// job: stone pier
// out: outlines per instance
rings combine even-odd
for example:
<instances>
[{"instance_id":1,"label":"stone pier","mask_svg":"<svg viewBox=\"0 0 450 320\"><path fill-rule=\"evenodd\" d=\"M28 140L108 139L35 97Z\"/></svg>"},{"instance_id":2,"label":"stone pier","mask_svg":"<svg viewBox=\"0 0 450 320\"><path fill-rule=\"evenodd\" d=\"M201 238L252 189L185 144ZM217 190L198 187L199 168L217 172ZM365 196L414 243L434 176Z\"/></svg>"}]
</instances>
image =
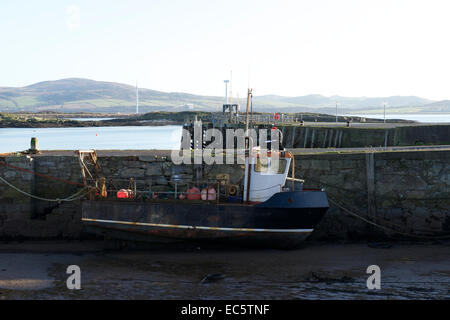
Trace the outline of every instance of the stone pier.
<instances>
[{"instance_id":1,"label":"stone pier","mask_svg":"<svg viewBox=\"0 0 450 320\"><path fill-rule=\"evenodd\" d=\"M333 152L304 153L295 150L296 178L306 179L305 188L325 188L330 199L350 211L400 232L414 235L450 233L450 150L366 153L362 152L337 153ZM80 219L80 201L59 203L32 199L16 191L0 181L0 239L78 239L86 237ZM73 152L56 152L27 156L0 156L0 176L23 191L43 198L62 199L77 192L81 186L61 181L81 182L80 170L78 160ZM175 173L189 179L195 178L196 173L193 165L175 165L170 161L170 151L98 151L99 160L105 175L114 178L118 188L128 188L128 178L135 178L139 190L166 191L171 190L170 179ZM368 239L374 237L399 236L393 232L371 226L340 208L332 203L330 209L311 237L315 240L336 240ZM219 173L229 173L233 184L240 184L243 178L243 165L213 165L204 167L203 176L212 178ZM323 136L316 133L316 138L321 137L329 141L339 141L339 131L328 130ZM296 133L298 143L303 143L313 134L305 132ZM28 173L32 171L56 178L52 179ZM322 140L315 143L322 145Z\"/></svg>"}]
</instances>

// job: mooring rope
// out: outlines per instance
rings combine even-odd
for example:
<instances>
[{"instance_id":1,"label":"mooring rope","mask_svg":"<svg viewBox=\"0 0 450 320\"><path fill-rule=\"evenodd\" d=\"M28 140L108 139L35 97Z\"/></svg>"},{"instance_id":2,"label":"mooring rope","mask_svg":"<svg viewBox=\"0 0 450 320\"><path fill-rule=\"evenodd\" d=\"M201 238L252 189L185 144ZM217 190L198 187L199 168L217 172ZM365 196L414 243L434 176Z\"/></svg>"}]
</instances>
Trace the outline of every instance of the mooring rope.
<instances>
[{"instance_id":1,"label":"mooring rope","mask_svg":"<svg viewBox=\"0 0 450 320\"><path fill-rule=\"evenodd\" d=\"M0 165L4 165L4 166L8 167L21 171L29 173L35 175L61 182L74 185L80 186L84 186L83 184L67 180L55 177L30 170L12 165L7 163L3 161L0 161Z\"/></svg>"},{"instance_id":2,"label":"mooring rope","mask_svg":"<svg viewBox=\"0 0 450 320\"><path fill-rule=\"evenodd\" d=\"M352 193L356 195L366 196L367 195L367 191L343 188L342 185L337 185L331 184L315 179L311 177L305 178L305 179L316 183L320 186L326 187L330 187L348 193ZM447 197L435 197L431 198L416 198L413 200L445 200L449 198ZM377 195L377 199L394 200L398 199L396 198L398 197L390 196L383 196ZM400 201L404 201L409 200L408 198L405 198Z\"/></svg>"},{"instance_id":3,"label":"mooring rope","mask_svg":"<svg viewBox=\"0 0 450 320\"><path fill-rule=\"evenodd\" d=\"M366 222L367 223L382 229L399 234L410 237L422 239L445 239L450 238L450 235L430 236L424 236L398 231L394 229L378 224L363 217L362 216L355 213L344 207L334 200L328 196L328 200L339 208L345 212Z\"/></svg>"},{"instance_id":4,"label":"mooring rope","mask_svg":"<svg viewBox=\"0 0 450 320\"><path fill-rule=\"evenodd\" d=\"M366 192L347 189L333 185L322 182L313 178L309 178L307 179L317 183L321 186L330 187L338 189L342 191L343 191L355 194L360 194L366 196L367 194ZM383 220L383 224L384 223L397 227L402 228L403 226L387 220L385 218L381 217L377 217L378 220ZM440 200L445 199L443 200L448 200L448 197L440 198L434 197L436 198L422 198L419 200L436 200L436 199ZM376 197L378 198L390 200L393 199L398 199L394 197L378 196ZM415 229L418 231L427 232L434 232L431 230L420 229ZM405 199L403 200L407 200L409 199Z\"/></svg>"},{"instance_id":5,"label":"mooring rope","mask_svg":"<svg viewBox=\"0 0 450 320\"><path fill-rule=\"evenodd\" d=\"M401 228L405 226L400 224L396 223L390 221L385 218L381 217L377 217L377 220L382 220L383 222L383 223L391 225L391 226ZM418 229L419 228L415 229L418 231L427 232L433 232L432 230Z\"/></svg>"},{"instance_id":6,"label":"mooring rope","mask_svg":"<svg viewBox=\"0 0 450 320\"><path fill-rule=\"evenodd\" d=\"M54 199L50 199L41 197L34 195L31 194L20 189L9 182L2 177L0 177L0 181L1 181L18 192L35 199L43 201L54 202L66 202L75 201L79 200L85 196L86 191L84 188L80 190L74 194L66 198L58 199L60 198Z\"/></svg>"}]
</instances>

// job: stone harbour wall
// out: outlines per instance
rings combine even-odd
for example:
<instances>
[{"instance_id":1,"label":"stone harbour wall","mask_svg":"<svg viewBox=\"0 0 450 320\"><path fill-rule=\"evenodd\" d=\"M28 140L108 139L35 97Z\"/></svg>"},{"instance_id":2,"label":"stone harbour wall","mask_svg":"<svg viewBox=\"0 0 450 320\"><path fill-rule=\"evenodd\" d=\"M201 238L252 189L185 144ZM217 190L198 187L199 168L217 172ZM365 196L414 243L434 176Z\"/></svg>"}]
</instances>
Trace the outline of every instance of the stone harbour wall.
<instances>
[{"instance_id":1,"label":"stone harbour wall","mask_svg":"<svg viewBox=\"0 0 450 320\"><path fill-rule=\"evenodd\" d=\"M296 174L306 180L304 188L325 188L331 204L330 209L314 233L313 238L359 239L369 237L412 235L416 239L426 239L428 235L450 234L450 151L437 151L415 152L392 152L345 154L321 154L296 156ZM338 207L335 203L351 212L389 229L383 229L367 223Z\"/></svg>"},{"instance_id":2,"label":"stone harbour wall","mask_svg":"<svg viewBox=\"0 0 450 320\"><path fill-rule=\"evenodd\" d=\"M428 125L426 126L405 126L390 128L337 127L310 126L306 127L296 126L278 126L282 131L286 148L325 148L329 147L344 148L367 147L409 146L422 145L450 145L450 125ZM259 126L262 128L268 126Z\"/></svg>"},{"instance_id":3,"label":"stone harbour wall","mask_svg":"<svg viewBox=\"0 0 450 320\"><path fill-rule=\"evenodd\" d=\"M450 151L412 151L406 152L297 154L295 158L295 177L305 179L305 188L325 188L330 199L330 209L311 237L312 240L352 240L381 238L411 234L419 236L450 234ZM20 193L0 181L0 239L76 239L92 237L85 233L81 222L80 201L68 202L52 202L34 199ZM74 154L52 153L33 156L0 156L0 176L19 189L42 198L61 199L76 193L82 183L78 158ZM116 188L128 188L129 178L135 178L138 190L149 190L156 192L173 190L172 176L176 175L195 180L199 169L193 165L174 165L170 160L170 152L129 152L99 153L99 159L104 175L112 179ZM244 174L243 165L206 165L202 173L203 178L213 178L219 173L229 173L232 184L241 184ZM380 229L353 216L347 212L359 215L389 229ZM23 170L27 170L54 177L50 179L41 175L35 175ZM401 233L395 234L391 229Z\"/></svg>"}]
</instances>

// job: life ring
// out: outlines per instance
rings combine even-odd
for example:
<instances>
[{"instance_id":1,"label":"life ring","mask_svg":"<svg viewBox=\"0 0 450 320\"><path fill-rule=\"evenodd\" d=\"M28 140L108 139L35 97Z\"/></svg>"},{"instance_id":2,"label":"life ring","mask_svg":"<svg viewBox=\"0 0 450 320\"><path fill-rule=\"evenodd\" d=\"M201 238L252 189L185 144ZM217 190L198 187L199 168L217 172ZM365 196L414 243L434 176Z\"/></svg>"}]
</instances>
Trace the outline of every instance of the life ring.
<instances>
[{"instance_id":1,"label":"life ring","mask_svg":"<svg viewBox=\"0 0 450 320\"><path fill-rule=\"evenodd\" d=\"M232 196L233 196L237 195L238 191L238 187L235 185L229 185L228 190L228 194Z\"/></svg>"}]
</instances>

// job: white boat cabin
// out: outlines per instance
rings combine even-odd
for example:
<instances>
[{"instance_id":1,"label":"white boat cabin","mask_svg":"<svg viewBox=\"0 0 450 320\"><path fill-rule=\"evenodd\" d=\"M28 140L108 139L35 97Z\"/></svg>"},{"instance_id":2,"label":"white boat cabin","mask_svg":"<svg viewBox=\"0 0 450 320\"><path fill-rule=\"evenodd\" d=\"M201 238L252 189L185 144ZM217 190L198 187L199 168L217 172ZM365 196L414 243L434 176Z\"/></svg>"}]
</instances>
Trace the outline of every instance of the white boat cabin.
<instances>
[{"instance_id":1,"label":"white boat cabin","mask_svg":"<svg viewBox=\"0 0 450 320\"><path fill-rule=\"evenodd\" d=\"M275 193L282 192L285 185L292 159L290 154L282 152L278 152L277 154L270 154L269 152L267 157L261 157L259 153L253 153L245 159L245 168L244 191L243 197L244 201L255 202L264 202L274 195ZM249 192L247 191L250 184Z\"/></svg>"}]
</instances>

